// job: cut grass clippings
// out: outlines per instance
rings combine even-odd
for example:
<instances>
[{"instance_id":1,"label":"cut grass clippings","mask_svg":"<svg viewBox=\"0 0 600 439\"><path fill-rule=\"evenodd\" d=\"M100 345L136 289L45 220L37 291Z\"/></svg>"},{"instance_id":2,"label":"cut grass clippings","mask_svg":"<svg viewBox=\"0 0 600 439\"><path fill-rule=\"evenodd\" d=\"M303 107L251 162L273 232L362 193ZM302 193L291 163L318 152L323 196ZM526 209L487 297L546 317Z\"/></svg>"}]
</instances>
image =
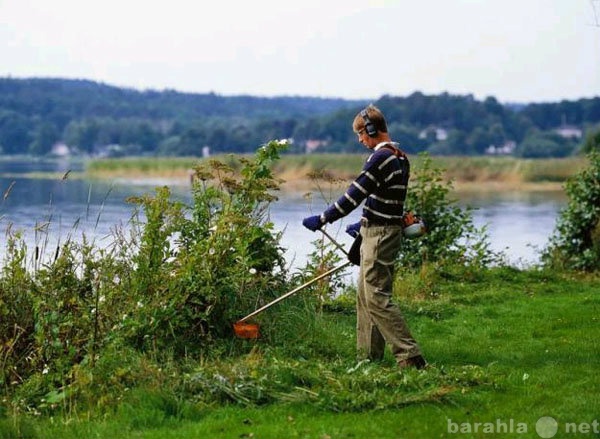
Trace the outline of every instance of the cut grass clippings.
<instances>
[{"instance_id":1,"label":"cut grass clippings","mask_svg":"<svg viewBox=\"0 0 600 439\"><path fill-rule=\"evenodd\" d=\"M163 364L152 370L159 378L122 391L111 409L78 406L60 408L50 416L11 415L6 408L0 418L0 437L63 438L109 437L114 438L190 438L194 437L237 438L327 437L412 438L450 437L457 438L537 438L536 421L547 415L558 421L557 437L600 437L593 429L600 408L599 349L600 284L597 277L570 276L541 271L500 268L487 270L437 270L423 291L402 291L398 299L431 367L425 370L398 372L389 353L382 363L356 362L352 357L355 321L352 313L326 312L313 323L315 335L303 334L301 340L270 333L266 322L266 338L258 341L231 340L246 345L247 355L190 361L182 371ZM406 274L406 283L418 288L418 274ZM582 426L575 434L567 433L567 426ZM326 340L319 328L330 335ZM276 316L277 308L268 311Z\"/></svg>"}]
</instances>

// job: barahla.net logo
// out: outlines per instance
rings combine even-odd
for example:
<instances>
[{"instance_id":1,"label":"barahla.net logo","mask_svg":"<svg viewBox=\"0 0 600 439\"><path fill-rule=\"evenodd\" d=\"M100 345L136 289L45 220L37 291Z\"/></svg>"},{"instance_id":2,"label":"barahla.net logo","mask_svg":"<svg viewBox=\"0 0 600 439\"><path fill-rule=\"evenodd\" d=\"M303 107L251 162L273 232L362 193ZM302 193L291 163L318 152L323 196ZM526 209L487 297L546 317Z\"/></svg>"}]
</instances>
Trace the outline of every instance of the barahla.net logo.
<instances>
[{"instance_id":1,"label":"barahla.net logo","mask_svg":"<svg viewBox=\"0 0 600 439\"><path fill-rule=\"evenodd\" d=\"M456 422L449 418L447 420L447 432L451 434L523 434L531 431L529 425L525 422L520 422L513 419L504 420L498 419L492 422ZM561 424L554 418L549 416L545 416L538 419L533 428L540 438L545 439L550 439L556 436L560 432L562 436L569 435L586 434L600 434L600 421L594 420L591 422L565 422Z\"/></svg>"}]
</instances>

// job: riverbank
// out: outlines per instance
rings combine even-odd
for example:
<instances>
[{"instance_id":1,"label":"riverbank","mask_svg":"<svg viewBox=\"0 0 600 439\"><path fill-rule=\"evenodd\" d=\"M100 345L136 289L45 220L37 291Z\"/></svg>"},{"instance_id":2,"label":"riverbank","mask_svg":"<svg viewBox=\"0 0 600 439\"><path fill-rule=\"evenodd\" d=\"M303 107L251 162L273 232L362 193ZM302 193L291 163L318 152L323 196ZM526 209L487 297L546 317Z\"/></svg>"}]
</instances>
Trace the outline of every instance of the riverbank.
<instances>
[{"instance_id":1,"label":"riverbank","mask_svg":"<svg viewBox=\"0 0 600 439\"><path fill-rule=\"evenodd\" d=\"M559 191L566 180L586 166L587 160L582 157L572 157L560 159L521 159L510 157L433 157L434 165L444 170L443 177L446 181L452 181L455 191L497 191L502 190ZM201 164L204 159L192 158L123 158L95 160L88 162L85 168L85 175L90 178L111 179L126 181L155 181L160 184L185 185L190 183L193 173L193 168ZM343 185L350 181L362 167L366 155L358 154L314 154L312 155L283 155L280 161L275 165L274 172L277 177L283 180L282 189L299 191L314 189L316 176L332 182L338 182ZM417 156L412 158L413 174L417 178L421 158ZM214 158L228 163L232 162L228 156L218 156Z\"/></svg>"},{"instance_id":2,"label":"riverbank","mask_svg":"<svg viewBox=\"0 0 600 439\"><path fill-rule=\"evenodd\" d=\"M464 247L458 232L471 227L463 216L442 213L450 228L432 227L423 252L405 247L404 264L398 264L393 292L430 366L424 370L398 370L390 351L381 362L356 361L355 286L342 284L337 277L292 296L255 317L261 328L259 339L237 339L230 330L232 322L315 275L323 266L337 263L306 229L297 242L310 252L308 266L286 271L280 258L283 248L253 208L270 188L253 170L265 164L261 155L253 168L245 167L242 181L231 198L231 178L212 190L198 191L190 210L185 202L172 203L168 189L160 188L154 196L128 197L144 210L145 218L133 217L130 229L119 228L101 240L85 239L81 245L70 238L46 258L33 257L19 234L7 234L9 251L0 281L4 308L1 331L3 396L0 405L0 437L233 437L459 437L481 437L469 429L485 423L489 437L514 437L513 424L528 429L523 437L534 437L539 418L553 416L563 427L566 423L589 428L595 421L599 390L593 372L598 366L598 276L578 274L543 265L523 270L505 264L491 255L476 236ZM111 182L68 182L68 178L54 185L69 198L82 191L92 201L92 186L113 187ZM514 218L504 236L528 241L519 221ZM36 222L36 242L42 241L50 226ZM12 194L33 205L33 191ZM63 209L51 198L61 224L69 210ZM45 181L36 181L45 197L50 185ZM301 228L298 212L292 214L294 224ZM516 211L501 203L500 208L512 215ZM436 202L442 207L451 204L444 197ZM493 428L501 429L509 435L494 435ZM25 269L27 259L35 264L32 270ZM102 200L101 212L110 206Z\"/></svg>"},{"instance_id":3,"label":"riverbank","mask_svg":"<svg viewBox=\"0 0 600 439\"><path fill-rule=\"evenodd\" d=\"M401 291L398 298L415 337L419 341L430 366L424 370L398 371L389 352L380 364L354 361L354 312L352 302L337 302L313 319L292 318L281 308L273 308L265 318L265 324L280 324L277 340L231 340L246 354L219 358L189 359L181 364L172 360L154 364L151 354L114 351L103 352L102 361L89 376L80 371L65 392L50 394L42 412L21 412L0 404L0 437L61 438L162 438L166 437L263 438L302 437L325 438L371 437L384 438L475 438L540 438L540 420L550 416L557 421L557 437L597 437L592 427L597 421L600 383L594 372L600 366L597 342L599 334L597 278L534 270L525 272L503 267L490 270L466 271L441 270L411 275L406 279L413 293Z\"/></svg>"}]
</instances>

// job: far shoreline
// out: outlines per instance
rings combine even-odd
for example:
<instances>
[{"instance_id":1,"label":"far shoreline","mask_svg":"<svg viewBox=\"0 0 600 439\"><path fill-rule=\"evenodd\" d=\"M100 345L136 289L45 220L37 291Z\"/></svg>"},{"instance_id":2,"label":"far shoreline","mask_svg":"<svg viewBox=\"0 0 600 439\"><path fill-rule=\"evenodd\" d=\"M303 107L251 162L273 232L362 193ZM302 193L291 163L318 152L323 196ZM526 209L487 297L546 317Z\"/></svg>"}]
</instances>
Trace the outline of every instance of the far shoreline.
<instances>
[{"instance_id":1,"label":"far shoreline","mask_svg":"<svg viewBox=\"0 0 600 439\"><path fill-rule=\"evenodd\" d=\"M453 181L445 180L452 185L452 193L477 193L484 194L510 191L517 192L540 192L555 193L564 192L564 182L549 181L539 182L529 182L509 180L459 181ZM178 175L171 174L166 175L159 173L155 174L141 173L137 175L114 173L116 174L94 175L92 179L105 180L112 180L121 184L126 184L152 186L191 187L191 178L190 174ZM303 178L283 179L278 190L285 193L310 192L318 190L318 183L308 177ZM352 182L352 178L340 178L337 183L320 182L321 187L339 187L341 191ZM81 178L88 178L83 174Z\"/></svg>"},{"instance_id":2,"label":"far shoreline","mask_svg":"<svg viewBox=\"0 0 600 439\"><path fill-rule=\"evenodd\" d=\"M442 178L454 193L468 193L531 192L564 193L565 184L569 178L584 168L588 161L582 157L572 157L561 159L520 159L512 157L478 157L432 157L433 165L442 171ZM69 180L110 181L125 185L191 187L195 167L202 163L203 159L189 157L184 158L129 157L120 159L100 159L87 161L82 168L64 172L2 173L4 179L19 178ZM353 180L361 168L364 160L364 155L352 154L314 154L310 155L286 155L273 166L273 175L281 180L280 191L289 193L298 192L313 192L321 187L341 191ZM421 157L414 156L412 182L417 178ZM327 173L327 179L315 179L314 174ZM214 158L223 161L223 156Z\"/></svg>"},{"instance_id":3,"label":"far shoreline","mask_svg":"<svg viewBox=\"0 0 600 439\"><path fill-rule=\"evenodd\" d=\"M504 156L475 156L459 157L431 156L433 167L442 170L442 180L451 185L452 192L463 193L480 193L506 191L539 192L563 192L566 181L586 166L588 160L584 157L551 158L545 159L526 159ZM362 154L300 154L296 155L284 155L273 165L273 175L283 181L280 190L288 192L311 191L320 187L344 187L350 183L360 171L366 156ZM203 163L204 159L188 157L174 158L131 158L94 160L85 165L84 178L104 180L108 179L136 184L152 184L178 186L191 185L195 167ZM413 172L412 179L418 178L418 170L425 157L414 155L411 159ZM235 159L230 156L215 156L214 159L221 161L235 168ZM314 180L314 174L327 173L327 179Z\"/></svg>"}]
</instances>

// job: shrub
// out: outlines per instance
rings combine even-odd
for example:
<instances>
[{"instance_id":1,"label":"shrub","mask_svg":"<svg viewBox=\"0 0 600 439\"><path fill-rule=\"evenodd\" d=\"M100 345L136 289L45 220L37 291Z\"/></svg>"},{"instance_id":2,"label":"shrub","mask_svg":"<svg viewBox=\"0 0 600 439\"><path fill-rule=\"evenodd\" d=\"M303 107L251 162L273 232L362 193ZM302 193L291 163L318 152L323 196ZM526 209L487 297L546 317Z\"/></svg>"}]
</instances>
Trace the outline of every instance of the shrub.
<instances>
[{"instance_id":1,"label":"shrub","mask_svg":"<svg viewBox=\"0 0 600 439\"><path fill-rule=\"evenodd\" d=\"M19 232L15 233L9 232L7 236L5 261L0 276L0 385L8 387L15 382L19 382L22 376L28 374L32 368L28 359L31 355L34 345L33 332L34 334L33 303L30 291L32 280L25 267L26 259L25 245Z\"/></svg>"},{"instance_id":2,"label":"shrub","mask_svg":"<svg viewBox=\"0 0 600 439\"><path fill-rule=\"evenodd\" d=\"M278 158L283 143L271 142L259 148L254 160L239 158L239 170L221 161L212 160L195 168L192 205L187 207L171 200L168 188L159 189L155 197L144 197L131 200L142 206L148 222L144 225L140 248L136 258L136 272L133 280L135 309L131 309L123 323L128 337L139 347L160 349L169 347L181 352L200 348L216 338L231 335L231 324L260 305L276 296L283 288L285 280L285 264L278 234L273 233L273 225L267 217L269 203L276 199L269 191L278 189L278 182L271 173L271 163Z\"/></svg>"},{"instance_id":3,"label":"shrub","mask_svg":"<svg viewBox=\"0 0 600 439\"><path fill-rule=\"evenodd\" d=\"M427 232L425 236L414 240L404 239L399 256L400 265L407 267L415 267L420 266L426 261L439 263L448 262L463 264L471 264L482 266L499 261L499 256L490 249L485 226L480 228L474 226L471 207L464 209L457 205L457 201L450 198L449 194L452 187L451 183L444 182L442 169L434 167L430 157L424 152L419 168L409 186L405 209L414 211L423 218L427 226Z\"/></svg>"},{"instance_id":4,"label":"shrub","mask_svg":"<svg viewBox=\"0 0 600 439\"><path fill-rule=\"evenodd\" d=\"M600 152L595 151L588 154L589 166L568 180L564 187L569 199L567 207L560 212L555 229L548 246L542 253L542 260L547 266L587 271L596 271L600 269Z\"/></svg>"},{"instance_id":5,"label":"shrub","mask_svg":"<svg viewBox=\"0 0 600 439\"><path fill-rule=\"evenodd\" d=\"M26 267L27 248L19 233L7 232L6 255L0 274L0 384L9 393L20 393L25 405L38 405L42 399L54 401L72 391L70 387L83 370L98 370L110 353L134 348L155 354L168 353L177 358L194 351L206 352L215 345L210 342L221 337L232 338L232 323L280 293L286 282L283 253L268 217L268 204L276 198L269 192L279 186L269 170L284 145L278 142L270 142L259 149L254 160L241 158L238 170L216 160L197 169L191 206L172 199L168 188L158 188L153 196L147 195L129 200L143 209L143 215L133 213L129 237L119 228L113 229L113 242L104 248L98 248L83 237L80 244L70 238L51 255L36 255L32 267Z\"/></svg>"}]
</instances>

